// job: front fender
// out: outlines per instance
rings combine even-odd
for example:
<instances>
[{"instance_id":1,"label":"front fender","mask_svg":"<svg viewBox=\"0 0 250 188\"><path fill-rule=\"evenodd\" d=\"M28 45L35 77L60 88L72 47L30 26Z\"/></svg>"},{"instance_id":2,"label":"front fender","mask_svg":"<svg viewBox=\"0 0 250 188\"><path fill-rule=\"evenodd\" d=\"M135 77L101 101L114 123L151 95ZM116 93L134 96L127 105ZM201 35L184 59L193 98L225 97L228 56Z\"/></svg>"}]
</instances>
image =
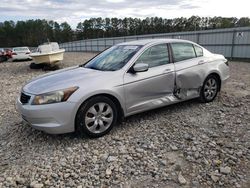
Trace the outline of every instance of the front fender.
<instances>
[{"instance_id":1,"label":"front fender","mask_svg":"<svg viewBox=\"0 0 250 188\"><path fill-rule=\"evenodd\" d=\"M126 112L125 105L124 95L123 86L119 86L121 87L112 88L112 90L110 89L102 89L93 91L89 91L87 92L82 90L84 89L79 90L75 95L75 92L72 98L70 96L69 100L70 102L74 102L77 103L77 107L75 112L76 114L78 110L81 105L82 104L87 100L92 97L98 95L110 95L116 98L119 102L124 112Z\"/></svg>"}]
</instances>

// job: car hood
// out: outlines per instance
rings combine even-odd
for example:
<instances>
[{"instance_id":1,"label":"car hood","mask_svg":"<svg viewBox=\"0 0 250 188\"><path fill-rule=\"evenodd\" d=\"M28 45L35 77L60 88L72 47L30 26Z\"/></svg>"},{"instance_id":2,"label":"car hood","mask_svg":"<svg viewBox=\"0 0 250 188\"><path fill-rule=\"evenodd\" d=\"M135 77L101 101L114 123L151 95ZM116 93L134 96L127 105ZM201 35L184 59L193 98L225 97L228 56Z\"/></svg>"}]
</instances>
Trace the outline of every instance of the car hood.
<instances>
[{"instance_id":1,"label":"car hood","mask_svg":"<svg viewBox=\"0 0 250 188\"><path fill-rule=\"evenodd\" d=\"M109 75L110 75L110 73L91 69L89 69L81 67L72 67L70 68L64 69L40 76L34 79L29 82L23 87L23 91L32 94L40 94L58 90L65 89L70 87L77 86L81 85L85 83L88 84L92 82L96 82L97 80L102 80ZM97 78L102 77L101 79Z\"/></svg>"}]
</instances>

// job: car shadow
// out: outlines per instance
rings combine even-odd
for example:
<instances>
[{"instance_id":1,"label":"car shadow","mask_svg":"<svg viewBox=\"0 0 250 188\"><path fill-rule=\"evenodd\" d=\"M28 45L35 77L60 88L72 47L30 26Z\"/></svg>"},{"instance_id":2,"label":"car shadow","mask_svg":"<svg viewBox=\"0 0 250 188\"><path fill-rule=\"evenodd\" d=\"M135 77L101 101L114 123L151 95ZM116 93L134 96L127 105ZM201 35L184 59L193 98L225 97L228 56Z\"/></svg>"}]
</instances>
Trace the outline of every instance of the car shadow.
<instances>
[{"instance_id":1,"label":"car shadow","mask_svg":"<svg viewBox=\"0 0 250 188\"><path fill-rule=\"evenodd\" d=\"M10 62L23 62L32 61L32 59L28 59L16 60L12 60L11 58Z\"/></svg>"},{"instance_id":2,"label":"car shadow","mask_svg":"<svg viewBox=\"0 0 250 188\"><path fill-rule=\"evenodd\" d=\"M50 134L37 130L26 124L18 122L18 126L22 126L21 130L19 130L18 139L22 143L22 137L25 137L25 139L31 139L34 145L32 146L34 147L38 146L42 141L48 148L51 145L58 147L64 147L73 146L74 144L85 143L90 143L94 141L98 141L102 142L104 140L119 136L119 132L123 132L126 127L124 126L132 125L127 129L133 129L133 127L137 125L141 120L145 121L151 121L153 122L159 118L163 116L165 117L177 113L183 113L183 111L187 111L189 109L195 110L194 107L198 109L202 105L206 104L201 103L196 99L192 99L190 100L174 104L159 108L151 110L127 117L113 128L110 133L99 138L91 138L83 134L75 133L70 133L54 135ZM214 101L219 101L221 97L219 97Z\"/></svg>"},{"instance_id":3,"label":"car shadow","mask_svg":"<svg viewBox=\"0 0 250 188\"><path fill-rule=\"evenodd\" d=\"M146 119L148 119L149 116L160 115L164 114L165 112L169 112L169 114L175 111L175 110L182 109L186 109L191 107L189 106L195 106L193 105L202 104L197 100L199 99L192 99L178 103L173 104L166 106L161 107L147 111L143 112L133 115L130 116L124 119L124 122L133 121L139 118Z\"/></svg>"},{"instance_id":4,"label":"car shadow","mask_svg":"<svg viewBox=\"0 0 250 188\"><path fill-rule=\"evenodd\" d=\"M178 110L182 109L183 110L184 110L196 105L201 104L197 99L192 99L187 101L186 101L166 106L151 110L137 114L128 117L123 119L120 123L118 123L108 135L112 137L112 134L116 135L115 134L114 132L118 132L123 129L128 124L133 124L137 122L141 119L146 120L151 120L150 117L165 115L167 113L168 115L174 113L178 113ZM84 141L96 139L98 138L91 138L84 134L74 133L76 132L70 133L60 134L56 135L48 134L44 132L36 130L30 127L28 128L31 130L26 129L27 131L31 131L37 133L37 136L46 137L49 141L56 140L75 140L75 139ZM105 138L105 135L102 137L100 138Z\"/></svg>"}]
</instances>

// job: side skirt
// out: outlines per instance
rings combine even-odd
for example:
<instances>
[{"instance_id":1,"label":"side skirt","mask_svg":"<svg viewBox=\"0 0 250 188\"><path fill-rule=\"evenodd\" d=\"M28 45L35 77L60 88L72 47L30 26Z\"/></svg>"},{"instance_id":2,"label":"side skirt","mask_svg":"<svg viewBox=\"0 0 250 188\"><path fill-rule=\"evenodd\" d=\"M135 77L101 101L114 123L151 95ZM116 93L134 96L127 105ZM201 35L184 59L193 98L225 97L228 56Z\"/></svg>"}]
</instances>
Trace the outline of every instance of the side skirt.
<instances>
[{"instance_id":1,"label":"side skirt","mask_svg":"<svg viewBox=\"0 0 250 188\"><path fill-rule=\"evenodd\" d=\"M184 98L180 98L180 97L173 93L157 99L152 100L138 104L135 106L133 106L134 109L138 109L139 110L135 110L125 115L125 117L146 111L162 107L170 105L176 103L188 100L193 98L197 98L199 95L197 97L197 91L195 92L189 91L185 93L187 93L187 96Z\"/></svg>"}]
</instances>

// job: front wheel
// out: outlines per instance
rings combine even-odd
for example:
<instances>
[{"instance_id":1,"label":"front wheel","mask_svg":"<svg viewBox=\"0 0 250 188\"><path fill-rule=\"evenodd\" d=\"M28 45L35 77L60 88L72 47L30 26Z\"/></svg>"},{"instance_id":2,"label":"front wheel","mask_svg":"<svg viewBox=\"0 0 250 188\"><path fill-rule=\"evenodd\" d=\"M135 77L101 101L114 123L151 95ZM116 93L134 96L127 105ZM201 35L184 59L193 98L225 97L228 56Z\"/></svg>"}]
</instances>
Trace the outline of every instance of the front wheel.
<instances>
[{"instance_id":1,"label":"front wheel","mask_svg":"<svg viewBox=\"0 0 250 188\"><path fill-rule=\"evenodd\" d=\"M104 96L98 96L90 99L83 103L79 109L76 116L76 131L81 133L86 134L91 137L99 137L104 135L108 133L113 127L116 124L117 120L117 110L116 106L112 100Z\"/></svg>"},{"instance_id":2,"label":"front wheel","mask_svg":"<svg viewBox=\"0 0 250 188\"><path fill-rule=\"evenodd\" d=\"M219 90L219 81L217 77L213 75L209 75L211 76L208 76L205 80L200 92L200 100L203 102L210 102L214 100L217 95L217 94Z\"/></svg>"}]
</instances>

